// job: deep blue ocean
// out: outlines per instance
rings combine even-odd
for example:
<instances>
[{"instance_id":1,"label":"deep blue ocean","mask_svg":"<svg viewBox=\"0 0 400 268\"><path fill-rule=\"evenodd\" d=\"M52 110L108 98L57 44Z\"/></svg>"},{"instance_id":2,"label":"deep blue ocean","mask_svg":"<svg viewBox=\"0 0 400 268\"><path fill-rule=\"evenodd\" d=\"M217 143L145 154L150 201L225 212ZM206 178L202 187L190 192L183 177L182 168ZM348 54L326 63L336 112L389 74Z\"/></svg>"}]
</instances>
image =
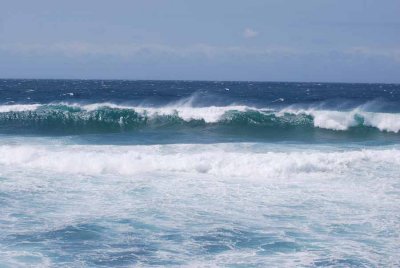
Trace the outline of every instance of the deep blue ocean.
<instances>
[{"instance_id":1,"label":"deep blue ocean","mask_svg":"<svg viewBox=\"0 0 400 268\"><path fill-rule=\"evenodd\" d=\"M149 267L154 266L199 267L400 267L400 85L392 84L291 83L269 82L137 81L113 80L15 80L7 79L0 82L0 267Z\"/></svg>"}]
</instances>

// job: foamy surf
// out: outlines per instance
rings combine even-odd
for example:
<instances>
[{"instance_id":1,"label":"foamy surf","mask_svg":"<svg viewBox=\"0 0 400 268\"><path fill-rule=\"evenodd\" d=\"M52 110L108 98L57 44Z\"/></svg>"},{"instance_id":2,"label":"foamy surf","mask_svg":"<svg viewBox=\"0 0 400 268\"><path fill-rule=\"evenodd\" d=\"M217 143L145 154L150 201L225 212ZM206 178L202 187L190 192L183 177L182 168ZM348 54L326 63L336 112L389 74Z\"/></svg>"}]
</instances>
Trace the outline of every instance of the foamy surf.
<instances>
[{"instance_id":1,"label":"foamy surf","mask_svg":"<svg viewBox=\"0 0 400 268\"><path fill-rule=\"evenodd\" d=\"M6 250L0 251L1 263L13 266L22 266L27 263L43 266L52 266L59 261L50 256L66 256L66 247L73 252L85 244L85 251L62 260L73 266L83 262L99 266L132 263L145 266L158 262L174 266L229 266L242 261L255 266L272 265L278 261L289 266L303 265L314 266L318 263L334 265L338 262L360 266L397 265L398 260L382 257L397 254L396 224L399 207L399 194L400 150L394 147L365 149L359 148L346 149L329 146L314 147L286 145L272 147L259 144L210 144L134 146L60 145L49 142L0 146L0 201L2 205L0 217L0 242L9 244ZM335 258L326 259L325 254L334 254ZM354 255L348 258L349 247ZM281 260L282 255L291 257Z\"/></svg>"},{"instance_id":2,"label":"foamy surf","mask_svg":"<svg viewBox=\"0 0 400 268\"><path fill-rule=\"evenodd\" d=\"M256 267L349 267L399 267L399 245L400 175L400 89L399 85L298 83L161 81L32 80L0 80L0 267L7 267L230 267L247 266Z\"/></svg>"},{"instance_id":3,"label":"foamy surf","mask_svg":"<svg viewBox=\"0 0 400 268\"><path fill-rule=\"evenodd\" d=\"M239 178L264 179L287 178L306 176L331 176L361 169L390 165L400 169L400 149L370 149L322 152L313 150L291 151L289 146L285 152L269 151L268 149L253 151L256 145L247 144L191 145L180 145L114 146L92 146L64 145L60 146L16 145L0 145L0 165L7 166L14 166L24 169L42 170L63 173L95 175L117 174L127 176L149 172L195 174L206 174L226 178L235 177Z\"/></svg>"}]
</instances>

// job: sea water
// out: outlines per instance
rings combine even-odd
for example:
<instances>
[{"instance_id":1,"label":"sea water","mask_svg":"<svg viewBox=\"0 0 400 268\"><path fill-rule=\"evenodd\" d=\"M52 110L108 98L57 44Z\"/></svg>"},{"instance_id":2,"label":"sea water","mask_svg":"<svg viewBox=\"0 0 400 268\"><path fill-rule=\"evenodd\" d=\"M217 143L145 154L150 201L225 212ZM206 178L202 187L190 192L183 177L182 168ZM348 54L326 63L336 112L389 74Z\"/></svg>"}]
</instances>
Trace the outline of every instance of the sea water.
<instances>
[{"instance_id":1,"label":"sea water","mask_svg":"<svg viewBox=\"0 0 400 268\"><path fill-rule=\"evenodd\" d=\"M400 265L400 86L387 84L349 84L238 82L57 80L0 80L0 267L124 267L175 266L198 267L394 267Z\"/></svg>"}]
</instances>

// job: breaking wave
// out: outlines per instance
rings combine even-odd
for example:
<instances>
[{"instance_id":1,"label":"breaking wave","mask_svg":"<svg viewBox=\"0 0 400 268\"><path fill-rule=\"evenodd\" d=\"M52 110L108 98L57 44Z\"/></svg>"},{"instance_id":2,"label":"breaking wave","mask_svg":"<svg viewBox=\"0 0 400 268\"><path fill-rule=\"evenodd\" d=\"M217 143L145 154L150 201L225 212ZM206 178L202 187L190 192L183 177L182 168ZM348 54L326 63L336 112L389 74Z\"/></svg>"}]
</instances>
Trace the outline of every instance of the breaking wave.
<instances>
[{"instance_id":1,"label":"breaking wave","mask_svg":"<svg viewBox=\"0 0 400 268\"><path fill-rule=\"evenodd\" d=\"M237 128L276 129L304 129L323 129L335 131L347 131L355 129L374 129L384 132L400 133L400 113L368 112L358 108L346 111L283 108L279 110L236 105L219 107L218 106L200 107L178 106L152 107L137 107L118 105L110 103L103 103L83 105L62 103L42 105L37 104L21 105L6 105L0 106L0 130L44 130L66 132L114 132L148 128L183 128L224 127L229 126Z\"/></svg>"},{"instance_id":2,"label":"breaking wave","mask_svg":"<svg viewBox=\"0 0 400 268\"><path fill-rule=\"evenodd\" d=\"M153 172L207 174L221 177L280 178L308 175L338 175L348 172L366 171L369 167L376 169L389 165L393 168L400 168L400 149L370 149L338 151L293 150L283 151L265 150L257 151L253 144L242 143L233 145L223 144L200 145L196 144L164 145L107 146L89 145L71 145L67 146L53 145L0 145L0 166L10 166L20 168L73 174L98 175L106 174L123 175L132 175Z\"/></svg>"}]
</instances>

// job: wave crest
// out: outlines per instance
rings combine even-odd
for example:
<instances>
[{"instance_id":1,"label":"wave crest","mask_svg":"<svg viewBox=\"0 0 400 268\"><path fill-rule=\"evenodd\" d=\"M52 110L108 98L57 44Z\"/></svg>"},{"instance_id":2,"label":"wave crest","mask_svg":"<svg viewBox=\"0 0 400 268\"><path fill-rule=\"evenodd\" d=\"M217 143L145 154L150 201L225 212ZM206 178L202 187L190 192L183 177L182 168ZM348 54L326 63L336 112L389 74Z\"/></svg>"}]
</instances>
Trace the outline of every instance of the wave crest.
<instances>
[{"instance_id":1,"label":"wave crest","mask_svg":"<svg viewBox=\"0 0 400 268\"><path fill-rule=\"evenodd\" d=\"M250 127L268 129L291 129L295 128L310 129L316 128L340 131L345 131L355 128L374 128L382 131L400 133L400 114L368 112L357 109L346 111L316 110L310 109L303 110L286 108L281 110L263 109L245 106L203 107L176 106L158 107L132 107L107 103L86 105L70 104L28 105L8 105L0 106L0 128L11 129L27 129L63 130L91 132L123 131L144 128L185 127L214 126L233 126L237 128L243 128Z\"/></svg>"}]
</instances>

